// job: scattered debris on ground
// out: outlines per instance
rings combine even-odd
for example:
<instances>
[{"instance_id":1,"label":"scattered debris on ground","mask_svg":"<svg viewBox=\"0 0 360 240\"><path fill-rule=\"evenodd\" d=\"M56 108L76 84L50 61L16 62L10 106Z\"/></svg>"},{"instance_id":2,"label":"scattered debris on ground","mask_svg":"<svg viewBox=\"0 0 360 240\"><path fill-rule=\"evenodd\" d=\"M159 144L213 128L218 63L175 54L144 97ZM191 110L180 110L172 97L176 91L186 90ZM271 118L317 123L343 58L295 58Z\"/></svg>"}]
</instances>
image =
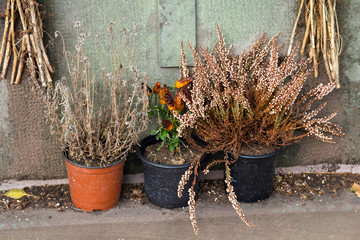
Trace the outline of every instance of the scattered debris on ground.
<instances>
[{"instance_id":1,"label":"scattered debris on ground","mask_svg":"<svg viewBox=\"0 0 360 240\"><path fill-rule=\"evenodd\" d=\"M341 191L345 190L349 190L354 183L359 182L360 184L360 174L342 173L307 173L305 174L279 174L275 176L274 187L276 192L282 195L299 196L302 200L312 199L317 196L325 195L330 195L336 197Z\"/></svg>"},{"instance_id":2,"label":"scattered debris on ground","mask_svg":"<svg viewBox=\"0 0 360 240\"><path fill-rule=\"evenodd\" d=\"M350 192L350 188L356 183L360 183L360 174L342 173L315 173L293 174L282 173L275 176L274 181L274 191L278 194L285 196L299 198L305 201L313 199L322 195L327 195L333 197L337 197L340 192L345 190ZM16 210L40 208L56 208L60 213L68 209L76 209L71 201L68 185L46 185L42 186L28 187L23 190L28 194L18 199L13 199L4 195L8 191L0 191L0 212L12 210ZM212 200L221 204L228 203L223 180L219 179L216 180L206 180L200 181L198 196L198 201L205 200ZM142 205L148 203L144 189L144 184L123 184L121 201L133 201L137 204Z\"/></svg>"},{"instance_id":3,"label":"scattered debris on ground","mask_svg":"<svg viewBox=\"0 0 360 240\"><path fill-rule=\"evenodd\" d=\"M24 191L29 194L24 196L19 199L13 199L6 196L0 196L0 211L15 210L39 208L58 208L59 211L63 211L64 209L73 207L69 193L69 185L46 185L44 186L40 186L28 187L24 188ZM4 190L1 194L5 193Z\"/></svg>"}]
</instances>

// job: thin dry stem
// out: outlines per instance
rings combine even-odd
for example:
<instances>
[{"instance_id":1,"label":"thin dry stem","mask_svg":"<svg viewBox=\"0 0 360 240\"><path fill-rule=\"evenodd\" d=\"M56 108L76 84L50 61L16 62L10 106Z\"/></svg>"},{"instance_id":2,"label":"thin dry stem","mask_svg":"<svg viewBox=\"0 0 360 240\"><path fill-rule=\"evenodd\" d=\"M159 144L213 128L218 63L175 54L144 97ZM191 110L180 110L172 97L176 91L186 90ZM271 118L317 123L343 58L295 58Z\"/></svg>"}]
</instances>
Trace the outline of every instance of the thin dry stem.
<instances>
[{"instance_id":1,"label":"thin dry stem","mask_svg":"<svg viewBox=\"0 0 360 240\"><path fill-rule=\"evenodd\" d=\"M339 72L338 53L339 53L338 48L338 43L335 42L335 38L336 34L335 29L335 25L337 25L337 23L335 23L335 13L334 15L336 1L334 1L333 5L332 5L330 0L328 0L327 3L329 11L330 19L330 33L331 35L330 44L331 60L333 68L332 74L332 78L335 82L337 88L340 88L339 79Z\"/></svg>"},{"instance_id":2,"label":"thin dry stem","mask_svg":"<svg viewBox=\"0 0 360 240\"><path fill-rule=\"evenodd\" d=\"M34 34L30 36L34 37L30 40L34 40L34 45L35 45L34 49L37 56L36 60L38 64L39 73L40 81L41 82L43 87L46 87L47 85L44 74L44 65L42 56L41 52L42 53L40 46L39 33L37 20L35 12L34 2L33 0L29 0L31 17L32 26L34 33Z\"/></svg>"},{"instance_id":3,"label":"thin dry stem","mask_svg":"<svg viewBox=\"0 0 360 240\"><path fill-rule=\"evenodd\" d=\"M199 230L197 224L196 216L195 211L195 195L194 186L193 185L190 189L189 187L189 199L188 203L189 207L189 214L191 223L195 234L198 235L199 235Z\"/></svg>"},{"instance_id":4,"label":"thin dry stem","mask_svg":"<svg viewBox=\"0 0 360 240\"><path fill-rule=\"evenodd\" d=\"M18 59L18 55L16 46L15 37L15 32L14 27L15 23L15 0L13 0L11 4L11 21L14 21L14 22L11 27L12 27L11 32L11 47L13 51L13 65L11 77L11 84L14 84L15 80L17 63Z\"/></svg>"},{"instance_id":5,"label":"thin dry stem","mask_svg":"<svg viewBox=\"0 0 360 240\"><path fill-rule=\"evenodd\" d=\"M12 55L13 55L11 80L10 81L11 84L19 84L20 82L24 67L25 55L27 59L26 62L29 70L33 87L37 90L42 90L36 92L38 96L43 98L47 87L52 87L52 81L50 72L54 72L47 55L42 41L43 37L43 33L42 28L43 26L39 9L39 4L34 0L8 0L5 13L6 17L2 44L0 52L0 67L2 62L4 54L5 54L3 67L2 65L1 77L5 78L8 66ZM19 14L23 31L15 31L15 22L18 18ZM19 54L16 41L19 37L22 44ZM40 81L42 87L38 86ZM31 40L29 35L32 35Z\"/></svg>"},{"instance_id":6,"label":"thin dry stem","mask_svg":"<svg viewBox=\"0 0 360 240\"><path fill-rule=\"evenodd\" d=\"M310 31L311 27L310 24L311 26L311 21L307 20L306 23L306 28L305 33L302 44L302 47L300 51L301 54L304 54L305 49L308 38ZM305 15L306 16L310 15L309 14L306 10ZM308 6L310 3L309 1L309 3Z\"/></svg>"},{"instance_id":7,"label":"thin dry stem","mask_svg":"<svg viewBox=\"0 0 360 240\"><path fill-rule=\"evenodd\" d=\"M301 1L297 17L295 21L295 22L292 32L288 49L287 56L289 56L292 50L293 42L294 44L294 39L296 31L296 30L299 20L301 13L304 3L305 0L301 0Z\"/></svg>"},{"instance_id":8,"label":"thin dry stem","mask_svg":"<svg viewBox=\"0 0 360 240\"><path fill-rule=\"evenodd\" d=\"M49 71L52 73L54 73L54 70L50 63L48 56L47 56L45 48L42 41L40 39L40 45L42 56L48 70ZM48 82L52 82L51 79L47 78L48 80ZM42 35L38 38L43 39L43 36ZM38 22L42 22L41 21L40 17Z\"/></svg>"},{"instance_id":9,"label":"thin dry stem","mask_svg":"<svg viewBox=\"0 0 360 240\"><path fill-rule=\"evenodd\" d=\"M327 49L327 35L326 16L326 12L325 14L326 10L327 12L324 0L320 0L321 10L321 15L320 13L322 24L322 45L322 49ZM325 51L325 54L323 54L324 61L328 77L332 83L332 79L330 71L328 56L328 55Z\"/></svg>"},{"instance_id":10,"label":"thin dry stem","mask_svg":"<svg viewBox=\"0 0 360 240\"><path fill-rule=\"evenodd\" d=\"M6 47L7 39L9 24L9 18L10 0L7 0L7 2L5 12L6 17L5 15L4 31L3 35L1 48L0 53L0 67L2 63L2 62Z\"/></svg>"},{"instance_id":11,"label":"thin dry stem","mask_svg":"<svg viewBox=\"0 0 360 240\"><path fill-rule=\"evenodd\" d=\"M9 63L11 55L12 37L12 36L14 29L14 17L13 10L14 12L13 4L14 0L11 0L11 11L10 16L11 14L10 21L10 27L9 32L7 38L7 44L5 54L3 67L1 75L2 80L3 79L5 79L7 70Z\"/></svg>"},{"instance_id":12,"label":"thin dry stem","mask_svg":"<svg viewBox=\"0 0 360 240\"><path fill-rule=\"evenodd\" d=\"M22 39L21 44L21 50L19 59L20 61L17 74L16 76L16 80L15 80L14 84L18 84L20 83L23 70L25 61L25 52L26 50L25 39Z\"/></svg>"},{"instance_id":13,"label":"thin dry stem","mask_svg":"<svg viewBox=\"0 0 360 240\"><path fill-rule=\"evenodd\" d=\"M28 61L29 62L28 67L30 68L30 72L31 78L33 82L36 82L36 76L35 65L33 60L32 51L30 40L28 32L28 25L26 20L25 19L24 12L22 6L21 0L16 0L17 5L21 22L22 22L23 32L24 32L24 36L26 43L28 58L27 62Z\"/></svg>"},{"instance_id":14,"label":"thin dry stem","mask_svg":"<svg viewBox=\"0 0 360 240\"><path fill-rule=\"evenodd\" d=\"M205 175L209 173L209 169L212 167L226 162L226 160L222 160L224 159L220 160L214 160L209 163L203 171Z\"/></svg>"},{"instance_id":15,"label":"thin dry stem","mask_svg":"<svg viewBox=\"0 0 360 240\"><path fill-rule=\"evenodd\" d=\"M225 178L225 182L227 187L226 190L228 194L228 198L231 203L233 208L234 208L238 215L245 224L249 227L253 227L254 225L250 222L246 220L245 216L241 207L240 206L239 202L237 201L237 197L234 191L234 189L232 185L231 184L231 176L229 164L227 161L225 164L225 171L226 175Z\"/></svg>"},{"instance_id":16,"label":"thin dry stem","mask_svg":"<svg viewBox=\"0 0 360 240\"><path fill-rule=\"evenodd\" d=\"M340 88L339 75L339 56L341 52L341 37L339 33L339 28L336 11L336 0L308 0L305 12L305 16L306 28L301 50L300 52L303 54L310 34L310 45L309 52L314 64L314 74L316 78L318 75L318 68L317 64L320 53L322 54L328 77L331 83L335 82L336 88ZM293 36L291 36L289 50L293 43ZM294 32L299 22L296 20L293 31ZM301 6L298 12L301 12Z\"/></svg>"}]
</instances>

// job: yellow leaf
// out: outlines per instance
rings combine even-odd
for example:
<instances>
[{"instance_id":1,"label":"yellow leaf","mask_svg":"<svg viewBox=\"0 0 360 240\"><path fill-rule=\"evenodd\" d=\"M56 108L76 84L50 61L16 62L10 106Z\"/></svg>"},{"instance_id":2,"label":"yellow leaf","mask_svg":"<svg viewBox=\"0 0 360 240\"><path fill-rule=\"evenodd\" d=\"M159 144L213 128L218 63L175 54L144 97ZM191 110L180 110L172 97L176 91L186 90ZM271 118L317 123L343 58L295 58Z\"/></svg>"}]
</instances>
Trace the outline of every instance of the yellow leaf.
<instances>
[{"instance_id":1,"label":"yellow leaf","mask_svg":"<svg viewBox=\"0 0 360 240\"><path fill-rule=\"evenodd\" d=\"M24 190L20 189L13 189L3 194L1 194L14 199L19 199L24 196L32 196L34 195L27 194Z\"/></svg>"},{"instance_id":2,"label":"yellow leaf","mask_svg":"<svg viewBox=\"0 0 360 240\"><path fill-rule=\"evenodd\" d=\"M352 187L350 189L350 191L356 192L355 193L360 199L360 185L355 183L354 183Z\"/></svg>"}]
</instances>

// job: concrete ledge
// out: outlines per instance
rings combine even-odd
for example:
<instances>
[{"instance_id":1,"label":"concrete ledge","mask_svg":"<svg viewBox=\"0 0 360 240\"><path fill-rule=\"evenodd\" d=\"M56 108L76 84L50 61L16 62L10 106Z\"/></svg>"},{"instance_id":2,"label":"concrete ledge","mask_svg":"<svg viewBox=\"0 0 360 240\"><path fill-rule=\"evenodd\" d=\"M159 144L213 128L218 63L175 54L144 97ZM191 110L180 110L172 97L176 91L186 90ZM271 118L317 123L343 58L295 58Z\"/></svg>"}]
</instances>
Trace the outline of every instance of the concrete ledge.
<instances>
[{"instance_id":1,"label":"concrete ledge","mask_svg":"<svg viewBox=\"0 0 360 240\"><path fill-rule=\"evenodd\" d=\"M284 172L285 173L303 173L308 172L306 173L315 172L324 172L345 173L360 173L360 165L344 164L330 164L328 163L326 164L309 165L305 166L298 166L290 167L276 168L276 173Z\"/></svg>"},{"instance_id":2,"label":"concrete ledge","mask_svg":"<svg viewBox=\"0 0 360 240\"><path fill-rule=\"evenodd\" d=\"M360 165L334 164L320 164L316 165L298 166L290 167L286 167L276 168L276 173L298 173L323 172L346 173L360 173ZM35 186L51 185L68 184L68 178L64 179L60 179L38 180L26 180L22 181L12 180L5 180L0 183L0 191L8 190L13 189L22 189L26 187ZM123 183L126 184L144 183L144 178L143 173L138 174L128 174L124 175ZM205 175L201 171L200 175L200 179L223 179L223 170L214 170Z\"/></svg>"}]
</instances>

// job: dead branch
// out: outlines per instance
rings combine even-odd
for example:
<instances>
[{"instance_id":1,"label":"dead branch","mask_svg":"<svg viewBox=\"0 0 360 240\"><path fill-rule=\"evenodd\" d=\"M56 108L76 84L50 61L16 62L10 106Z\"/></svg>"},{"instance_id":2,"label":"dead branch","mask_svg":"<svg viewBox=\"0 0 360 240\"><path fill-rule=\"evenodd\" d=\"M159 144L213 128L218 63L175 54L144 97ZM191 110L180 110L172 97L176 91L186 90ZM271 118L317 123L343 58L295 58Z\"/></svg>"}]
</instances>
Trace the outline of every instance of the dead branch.
<instances>
[{"instance_id":1,"label":"dead branch","mask_svg":"<svg viewBox=\"0 0 360 240\"><path fill-rule=\"evenodd\" d=\"M336 0L307 0L305 11L305 18L306 28L300 52L303 54L310 37L309 54L312 59L314 66L314 74L316 78L318 74L317 64L320 53L322 54L328 77L330 82L336 84L336 88L340 88L339 77L339 56L341 52L341 39L336 12ZM303 2L301 2L299 13L294 25L293 33L290 40L288 54L290 54L294 39L294 36L298 22L299 14L302 10Z\"/></svg>"},{"instance_id":2,"label":"dead branch","mask_svg":"<svg viewBox=\"0 0 360 240\"><path fill-rule=\"evenodd\" d=\"M6 18L5 16L4 31L2 41L2 43L0 53L0 67L1 65L5 50L7 41L7 37L9 24L9 14L10 4L10 0L7 0L7 3L5 11Z\"/></svg>"},{"instance_id":3,"label":"dead branch","mask_svg":"<svg viewBox=\"0 0 360 240\"><path fill-rule=\"evenodd\" d=\"M34 86L39 86L38 81L40 82L42 87L52 87L52 79L50 73L55 72L51 65L44 46L43 43L43 26L39 9L39 4L34 0L7 0L7 3L5 11L5 21L0 54L1 77L5 79L8 66L12 55L13 55L12 65L11 84L19 84L23 73L24 64L26 61L30 74L30 78ZM19 15L22 27L22 31L15 32L15 23ZM19 53L16 41L21 42L21 48Z\"/></svg>"},{"instance_id":4,"label":"dead branch","mask_svg":"<svg viewBox=\"0 0 360 240\"><path fill-rule=\"evenodd\" d=\"M17 74L16 77L15 83L13 84L19 84L21 79L22 74L25 61L25 54L26 48L25 41L26 40L22 39L21 44L21 50L19 60L20 61Z\"/></svg>"},{"instance_id":5,"label":"dead branch","mask_svg":"<svg viewBox=\"0 0 360 240\"><path fill-rule=\"evenodd\" d=\"M292 46L294 41L294 37L295 35L296 29L301 13L302 7L303 9L304 0L301 0L301 2L297 17L293 28L291 37L290 41L287 55L289 56L291 52Z\"/></svg>"},{"instance_id":6,"label":"dead branch","mask_svg":"<svg viewBox=\"0 0 360 240\"><path fill-rule=\"evenodd\" d=\"M5 54L4 63L1 75L1 79L5 79L7 70L11 55L11 42L12 36L14 29L14 16L13 12L14 10L13 6L14 0L11 0L11 11L10 16L11 14L10 24L10 28L7 39L7 44Z\"/></svg>"}]
</instances>

